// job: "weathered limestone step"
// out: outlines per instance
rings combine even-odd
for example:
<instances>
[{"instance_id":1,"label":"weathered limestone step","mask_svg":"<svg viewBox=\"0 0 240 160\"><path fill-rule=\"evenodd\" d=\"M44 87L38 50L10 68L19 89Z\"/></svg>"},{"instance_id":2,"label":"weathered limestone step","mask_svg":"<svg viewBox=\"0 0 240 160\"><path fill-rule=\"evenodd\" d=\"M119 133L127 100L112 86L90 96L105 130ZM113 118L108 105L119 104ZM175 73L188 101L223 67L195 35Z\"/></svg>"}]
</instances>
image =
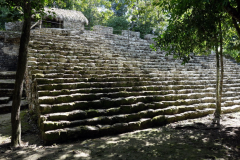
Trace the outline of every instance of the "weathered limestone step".
<instances>
[{"instance_id":1,"label":"weathered limestone step","mask_svg":"<svg viewBox=\"0 0 240 160\"><path fill-rule=\"evenodd\" d=\"M8 113L11 112L12 105L12 101L8 101L8 102L4 104L0 104L0 114ZM25 99L24 97L21 101L21 111L23 109L27 109L28 107L28 103Z\"/></svg>"},{"instance_id":2,"label":"weathered limestone step","mask_svg":"<svg viewBox=\"0 0 240 160\"><path fill-rule=\"evenodd\" d=\"M159 91L155 90L146 90L146 92L144 87L143 90L139 90L135 91L134 88L130 87L122 87L118 88L91 88L73 89L69 90L65 89L61 90L53 90L55 91L48 90L44 90L38 91L38 92L39 97L45 96L49 96L68 95L78 93L86 94L87 93L103 94L107 95L103 97L115 97L117 96L125 93L127 95L135 95L139 94L144 95L155 95L174 94L179 94L194 93L198 93L215 92L215 88L197 89L199 88L194 89L190 89L174 90L163 90ZM227 92L226 89L225 92Z\"/></svg>"},{"instance_id":3,"label":"weathered limestone step","mask_svg":"<svg viewBox=\"0 0 240 160\"><path fill-rule=\"evenodd\" d=\"M9 79L5 79L7 80L3 79L5 80L1 79L0 80L0 88L3 89L14 88L15 80Z\"/></svg>"},{"instance_id":4,"label":"weathered limestone step","mask_svg":"<svg viewBox=\"0 0 240 160\"><path fill-rule=\"evenodd\" d=\"M185 87L183 86L192 86L192 88L196 87L200 87L203 85L210 87L214 87L215 86L214 82L210 83L209 81L194 81L187 83L187 81L142 81L135 81L137 82L131 81L124 81L120 82L82 82L66 83L46 84L42 84L38 85L38 90L52 90L69 89L86 88L91 87L96 88L115 87L123 87L140 86L157 85L170 88L184 89ZM240 82L239 84L227 84L222 86L227 87L231 87L236 86L236 87L240 86Z\"/></svg>"},{"instance_id":5,"label":"weathered limestone step","mask_svg":"<svg viewBox=\"0 0 240 160\"><path fill-rule=\"evenodd\" d=\"M40 104L40 105L39 109L42 114L45 114L57 112L68 112L72 110L86 110L91 109L103 111L102 109L108 110L105 106L101 107L101 103L98 101L76 101L74 102L69 103L53 104L54 105ZM165 108L169 106L173 106L190 105L203 103L204 104L208 104L214 106L215 106L215 101L217 100L213 97L203 97L205 98L191 99L178 99L174 101L158 101L160 102L155 101L151 101L151 104L148 104L147 106L154 109L159 108ZM228 107L230 104L237 105L240 103L238 101L240 97L239 96L237 97L223 97L222 100L223 106L224 106ZM119 107L116 111L114 108L114 111L119 112L117 111L122 109L120 109L121 107L120 106L126 106L127 108L135 106L135 108L138 108L139 104L141 106L143 102L144 101L136 101L131 104L120 104L115 105L115 107L119 106L120 108ZM105 98L105 100L105 105L107 102Z\"/></svg>"},{"instance_id":6,"label":"weathered limestone step","mask_svg":"<svg viewBox=\"0 0 240 160\"><path fill-rule=\"evenodd\" d=\"M49 94L49 92L38 92L39 96L39 98L40 100L42 96L43 98L43 94L50 97L56 97L62 95L60 96L69 96L74 97L74 95L84 96L80 98L79 99L79 100L83 98L90 99L88 98L93 99L103 97L113 98L124 97L133 96L150 95L160 95L173 94L176 92L172 90L160 91L142 91L134 92L136 91L128 92L125 90L113 92L109 92L109 90L105 90L105 92L92 92L92 89L86 88L90 91L82 90L70 90L72 91L66 90L62 90L59 92L54 91L52 92L54 95ZM101 89L99 89L99 91L104 91ZM185 93L191 93L191 91L187 92ZM65 97L61 97L63 98ZM81 91L83 92L80 92Z\"/></svg>"},{"instance_id":7,"label":"weathered limestone step","mask_svg":"<svg viewBox=\"0 0 240 160\"><path fill-rule=\"evenodd\" d=\"M146 77L141 77L143 78L137 77L109 77L107 78L50 78L38 78L34 79L36 80L38 84L50 84L61 83L65 83L82 82L114 82L131 81L135 82L140 81L149 81L147 80L157 81L157 79L154 79Z\"/></svg>"},{"instance_id":8,"label":"weathered limestone step","mask_svg":"<svg viewBox=\"0 0 240 160\"><path fill-rule=\"evenodd\" d=\"M121 73L122 74L117 73L105 74L89 74L81 75L80 72L74 71L70 71L70 74L64 73L63 74L64 70L59 70L62 72L57 72L57 70L52 70L54 71L50 73L46 73L46 71L35 70L32 74L33 78L51 78L82 78L117 78L128 77L143 78L147 77L165 81L172 80L181 80L185 79L185 80L189 79L191 80L200 78L198 79L203 80L213 80L215 77L215 75L207 77L204 77L208 74L203 75L202 73L196 74L188 74L187 78L186 75L187 74L172 73L174 74L158 74L158 76L157 77L153 77L149 75L143 74L145 73L137 74L126 74L128 75ZM228 80L227 76L225 79ZM240 76L239 77L240 79Z\"/></svg>"},{"instance_id":9,"label":"weathered limestone step","mask_svg":"<svg viewBox=\"0 0 240 160\"><path fill-rule=\"evenodd\" d=\"M89 80L94 79L117 79L126 77L126 79L132 78L135 79L146 79L144 78L151 79L156 78L154 77L149 76L142 74L129 74L117 73L105 74L87 74L83 75L78 73L80 72L76 71L75 71L76 72L75 74L71 73L49 73L45 74L42 72L32 74L32 79L39 78L53 79L58 78L74 78L91 79Z\"/></svg>"},{"instance_id":10,"label":"weathered limestone step","mask_svg":"<svg viewBox=\"0 0 240 160\"><path fill-rule=\"evenodd\" d=\"M8 102L10 98L11 97L0 97L0 104L3 104Z\"/></svg>"},{"instance_id":11,"label":"weathered limestone step","mask_svg":"<svg viewBox=\"0 0 240 160\"><path fill-rule=\"evenodd\" d=\"M74 71L79 73L77 74L107 74L111 75L111 73L126 74L140 74L141 72L141 70L136 69L135 71L132 67L132 69L127 69L123 70L119 69L113 70L98 70L100 69L94 70L87 70L82 68L82 67L80 68L76 66L75 65L74 69L69 70L69 68L67 69L62 68L50 69L52 70L39 69L39 66L37 71L36 69L33 73L35 74L36 73L47 73L45 74L54 73L67 73L65 74L69 73L70 74L74 72Z\"/></svg>"},{"instance_id":12,"label":"weathered limestone step","mask_svg":"<svg viewBox=\"0 0 240 160\"><path fill-rule=\"evenodd\" d=\"M207 93L209 92L203 93L197 93L181 94L177 94L159 95L155 94L149 95L150 94L144 95L146 94L136 93L132 94L121 92L123 93L116 93L114 96L110 94L105 94L101 93L97 94L92 93L88 94L83 94L79 93L68 95L53 96L49 96L39 97L39 104L54 104L65 103L75 101L81 101L85 100L88 101L92 101L100 99L106 99L110 101L106 103L110 103L109 105L115 105L110 102L120 101L118 103L120 104L125 103L129 103L127 102L123 102L126 101L128 99L134 99L134 101L137 101L138 97L139 98L144 101L148 102L149 101L155 101L155 99L160 100L168 100L187 99L194 99L206 97L214 97L215 95L215 93ZM144 100L143 98L142 96L144 96ZM109 106L104 106L107 107Z\"/></svg>"},{"instance_id":13,"label":"weathered limestone step","mask_svg":"<svg viewBox=\"0 0 240 160\"><path fill-rule=\"evenodd\" d=\"M43 138L46 143L52 143L58 141L65 141L71 139L75 139L80 137L83 138L88 138L102 136L114 134L127 132L151 127L165 125L165 124L174 122L186 119L202 117L212 113L215 111L212 109L208 109L204 110L195 112L191 111L182 113L180 114L163 116L163 115L156 116L151 119L141 119L138 121L134 121L127 123L117 123L113 125L109 125L87 126L79 126L71 128L65 128L48 131L42 133Z\"/></svg>"},{"instance_id":14,"label":"weathered limestone step","mask_svg":"<svg viewBox=\"0 0 240 160\"><path fill-rule=\"evenodd\" d=\"M100 52L87 49L83 49L85 48L83 46L78 48L74 51L65 51L64 49L56 50L51 50L47 49L43 50L29 49L28 59L33 61L40 62L44 62L53 61L57 59L55 58L64 58L69 60L70 62L70 59L87 60L103 60L108 57L110 59L114 59L112 58L119 59L127 59L117 53L115 53L111 50L105 50L105 52ZM39 59L40 58L42 59ZM47 59L48 58L50 59ZM99 59L96 59L97 58Z\"/></svg>"},{"instance_id":15,"label":"weathered limestone step","mask_svg":"<svg viewBox=\"0 0 240 160\"><path fill-rule=\"evenodd\" d=\"M142 82L150 81L154 83L157 82L161 81L161 85L179 85L190 84L188 85L201 84L212 83L216 82L214 80L204 79L197 79L192 78L191 80L186 79L180 80L173 78L170 80L169 78L169 80L152 77L110 77L110 76L107 78L103 78L105 77L99 78L93 78L95 77L87 78L45 78L37 78L35 79L39 85L44 84L48 84L65 83L84 82L117 82L121 83L125 81L130 81L135 82L144 81ZM231 81L227 81L228 83L238 83L240 82L240 78L239 80ZM226 81L225 79L224 82L226 82Z\"/></svg>"},{"instance_id":16,"label":"weathered limestone step","mask_svg":"<svg viewBox=\"0 0 240 160\"><path fill-rule=\"evenodd\" d=\"M0 79L15 79L16 72L14 71L0 71Z\"/></svg>"},{"instance_id":17,"label":"weathered limestone step","mask_svg":"<svg viewBox=\"0 0 240 160\"><path fill-rule=\"evenodd\" d=\"M173 106L168 108L162 109L158 109L154 110L152 109L144 110L139 112L128 114L122 114L110 116L102 116L94 118L79 120L70 121L66 120L60 121L62 120L54 121L43 121L41 128L45 131L52 130L69 127L73 127L83 125L91 125L95 126L99 124L104 125L112 125L118 123L128 123L134 121L138 121L143 118L152 118L156 116L163 115L173 115L191 111L195 111L197 112L200 110L205 109L210 107L206 106L205 107L207 108L201 108L203 109L198 108L195 106L187 106L178 108L177 106Z\"/></svg>"},{"instance_id":18,"label":"weathered limestone step","mask_svg":"<svg viewBox=\"0 0 240 160\"><path fill-rule=\"evenodd\" d=\"M235 105L227 107L222 107L221 109L223 114L235 112L239 112L240 110L240 105L238 104L239 105Z\"/></svg>"},{"instance_id":19,"label":"weathered limestone step","mask_svg":"<svg viewBox=\"0 0 240 160\"><path fill-rule=\"evenodd\" d=\"M194 89L208 89L206 86L202 85L195 86L187 85L180 85L164 86L154 85L150 85L148 86L141 86L123 87L109 87L99 88L93 87L89 88L83 88L77 89L79 88L69 89L59 89L62 93L66 94L67 93L71 90L75 90L77 91L79 90L85 92L83 93L88 93L92 91L92 93L97 93L116 92L121 91L126 92L124 91L128 92L137 91L135 92L146 91L162 91L173 90L175 91L187 89L193 90ZM49 92L54 92L58 90L39 90L40 94L42 91ZM170 93L172 93L171 91Z\"/></svg>"},{"instance_id":20,"label":"weathered limestone step","mask_svg":"<svg viewBox=\"0 0 240 160\"><path fill-rule=\"evenodd\" d=\"M229 91L236 92L240 92L240 86L238 87L229 87L223 88L223 92Z\"/></svg>"},{"instance_id":21,"label":"weathered limestone step","mask_svg":"<svg viewBox=\"0 0 240 160\"><path fill-rule=\"evenodd\" d=\"M117 120L117 118L122 119L117 121L120 121L120 123L116 123L112 125L92 125L90 128L89 125L83 125L89 123L85 123L82 121L75 121L71 123L66 122L68 121L56 122L45 122L45 124L51 124L48 126L46 125L49 129L60 126L60 125L64 124L69 127L67 128L47 131L43 132L44 140L48 142L54 142L57 140L61 140L61 138L60 137L64 135L64 138L79 138L77 137L86 138L90 138L87 136L100 136L119 133L135 130L156 126L163 125L174 122L186 119L202 117L203 116L214 113L214 109L208 108L207 109L194 111L189 111L177 114L171 115L159 115L152 118L142 118L138 121L134 121L134 115L130 118L128 119L133 119L133 120L129 122L121 121L126 117L131 117L128 115L119 116L113 120ZM228 107L223 107L221 112L225 113L240 111L240 106L238 105L234 105L236 106ZM93 120L88 120L90 125L95 123L93 122L97 120L98 119L91 119ZM99 118L100 121L105 121L105 122L110 119L103 117L105 118ZM76 128L79 129L76 133L74 133ZM80 126L75 127L71 127L77 125L80 124ZM66 136L66 134L70 134L71 132L71 136ZM93 133L94 131L94 135L93 135L89 133ZM56 134L56 131L58 131L58 134ZM75 136L72 135L75 134Z\"/></svg>"},{"instance_id":22,"label":"weathered limestone step","mask_svg":"<svg viewBox=\"0 0 240 160\"><path fill-rule=\"evenodd\" d=\"M171 105L169 105L169 103L164 104L155 103L155 104L138 102L138 103L130 105L121 105L120 107L105 109L100 109L78 110L74 110L69 112L65 112L53 113L43 115L42 114L40 118L42 122L45 121L56 121L65 120L69 121L78 120L82 120L85 124L85 119L87 119L97 117L98 120L101 119L101 116L116 116L124 114L135 114L136 119L137 118L147 115L145 114L154 115L152 114L161 115L168 115L185 112L188 111L195 111L199 109L211 108L215 108L215 104L213 103L199 103L202 101L198 100L193 100L189 99L185 101L172 101Z\"/></svg>"},{"instance_id":23,"label":"weathered limestone step","mask_svg":"<svg viewBox=\"0 0 240 160\"><path fill-rule=\"evenodd\" d=\"M40 104L39 106L39 110L41 114L44 114L58 112L68 112L72 110L76 110L97 109L105 109L112 108L112 106L117 107L119 107L123 105L131 105L135 104L139 102L146 103L151 103L155 106L162 108L173 105L180 104L184 104L205 103L215 103L216 99L213 97L206 97L195 99L188 99L184 97L186 99L181 99L181 96L174 97L166 96L137 96L139 97L134 97L120 98L114 99L106 98L102 97L100 100L88 101L75 101L67 103L51 104ZM223 101L224 103L224 98Z\"/></svg>"},{"instance_id":24,"label":"weathered limestone step","mask_svg":"<svg viewBox=\"0 0 240 160\"><path fill-rule=\"evenodd\" d=\"M0 97L8 96L9 98L13 93L13 89L4 89L0 88Z\"/></svg>"},{"instance_id":25,"label":"weathered limestone step","mask_svg":"<svg viewBox=\"0 0 240 160\"><path fill-rule=\"evenodd\" d=\"M38 90L50 90L69 89L86 88L91 87L96 88L113 87L123 87L140 86L144 86L149 84L150 82L143 81L139 82L136 82L127 81L119 83L117 82L85 82L67 83L49 84L38 85Z\"/></svg>"}]
</instances>

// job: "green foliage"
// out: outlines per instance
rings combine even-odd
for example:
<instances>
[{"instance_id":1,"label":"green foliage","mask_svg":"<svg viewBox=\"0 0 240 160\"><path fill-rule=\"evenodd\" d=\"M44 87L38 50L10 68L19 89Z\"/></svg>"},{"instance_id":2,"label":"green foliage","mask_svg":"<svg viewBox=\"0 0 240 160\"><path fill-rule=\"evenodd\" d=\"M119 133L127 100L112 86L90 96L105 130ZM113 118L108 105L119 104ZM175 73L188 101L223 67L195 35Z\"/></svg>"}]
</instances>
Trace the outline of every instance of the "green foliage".
<instances>
[{"instance_id":1,"label":"green foliage","mask_svg":"<svg viewBox=\"0 0 240 160\"><path fill-rule=\"evenodd\" d=\"M166 20L166 16L164 16L162 12L162 8L159 6L153 6L153 1L147 0L140 0L136 1L131 1L132 4L129 4L130 2L129 0L128 4L132 7L129 7L129 15L131 23L131 30L140 32L140 37L143 38L144 36L145 35L150 33L151 34L152 34L154 30L156 34L162 31L163 31L164 26L166 26L167 25Z\"/></svg>"},{"instance_id":2,"label":"green foliage","mask_svg":"<svg viewBox=\"0 0 240 160\"><path fill-rule=\"evenodd\" d=\"M57 0L57 1L49 3L48 4L49 7L55 7L65 9L81 11L85 16L88 20L89 22L88 26L85 27L88 28L88 29L95 25L101 25L105 23L106 23L107 19L108 19L113 15L113 11L110 10L111 6L111 2L107 0Z\"/></svg>"},{"instance_id":3,"label":"green foliage","mask_svg":"<svg viewBox=\"0 0 240 160\"><path fill-rule=\"evenodd\" d=\"M119 0L118 2L114 1L115 2L112 2L111 8L113 11L115 15L120 17L125 15L128 9L127 10L127 5L125 4L125 0Z\"/></svg>"},{"instance_id":4,"label":"green foliage","mask_svg":"<svg viewBox=\"0 0 240 160\"><path fill-rule=\"evenodd\" d=\"M23 5L23 0L18 1L6 0L0 0L0 29L5 29L5 22L8 22L21 21L24 19L23 10L21 6ZM32 8L31 13L33 16L34 17L38 19L40 18L39 14L44 14L43 9L44 11L44 6L48 4L48 3L52 3L52 0L34 0L31 4Z\"/></svg>"},{"instance_id":5,"label":"green foliage","mask_svg":"<svg viewBox=\"0 0 240 160\"><path fill-rule=\"evenodd\" d=\"M184 63L188 62L193 54L207 54L211 52L214 48L218 42L219 36L220 35L219 28L219 22L225 22L221 24L222 32L221 32L224 38L224 45L226 50L230 47L226 47L230 41L226 41L232 36L237 34L235 33L229 34L229 27L231 27L231 23L229 21L230 17L224 13L223 8L215 5L217 3L216 0L209 1L187 0L178 0L176 4L171 1L162 1L159 3L164 9L169 16L169 25L164 33L156 39L157 43L157 46L164 50L168 51L168 54L173 54L175 58L179 58L183 60L183 64Z\"/></svg>"},{"instance_id":6,"label":"green foliage","mask_svg":"<svg viewBox=\"0 0 240 160\"><path fill-rule=\"evenodd\" d=\"M116 34L121 34L121 30L127 30L129 27L129 23L126 18L127 17L122 16L120 17L116 16L112 16L112 17L109 18L111 19L108 19L105 25L109 27L113 27L113 31L114 29L113 33Z\"/></svg>"},{"instance_id":7,"label":"green foliage","mask_svg":"<svg viewBox=\"0 0 240 160\"><path fill-rule=\"evenodd\" d=\"M8 4L5 0L1 0L0 3L0 29L5 29L5 22L18 21L20 20L22 16L21 7L17 6L10 6L10 8Z\"/></svg>"}]
</instances>

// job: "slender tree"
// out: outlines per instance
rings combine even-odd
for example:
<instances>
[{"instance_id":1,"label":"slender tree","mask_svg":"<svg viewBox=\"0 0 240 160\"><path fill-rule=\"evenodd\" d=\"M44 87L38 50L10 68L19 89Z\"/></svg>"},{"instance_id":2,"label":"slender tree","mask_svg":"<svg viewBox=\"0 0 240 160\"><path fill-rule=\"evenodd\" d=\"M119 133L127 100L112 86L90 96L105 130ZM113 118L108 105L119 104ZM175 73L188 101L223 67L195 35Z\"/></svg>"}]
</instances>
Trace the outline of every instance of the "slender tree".
<instances>
[{"instance_id":1,"label":"slender tree","mask_svg":"<svg viewBox=\"0 0 240 160\"><path fill-rule=\"evenodd\" d=\"M20 109L21 101L23 86L24 75L26 70L27 62L27 50L30 36L31 18L31 1L29 0L24 0L22 4L24 16L24 20L23 25L21 37L20 44L19 52L17 70L16 74L15 85L13 95L13 99L11 116L12 128L12 133L11 142L12 146L16 146L21 145L21 128Z\"/></svg>"},{"instance_id":2,"label":"slender tree","mask_svg":"<svg viewBox=\"0 0 240 160\"><path fill-rule=\"evenodd\" d=\"M23 86L24 75L26 70L27 65L27 61L28 47L30 36L30 31L32 15L36 14L38 13L43 14L44 6L46 1L44 0L34 0L36 1L28 0L6 0L5 2L5 6L10 8L15 7L17 6L22 8L23 13L22 17L23 21L22 33L21 34L19 52L17 68L14 90L13 95L13 99L11 115L12 131L11 144L14 148L21 145L21 126L20 111L21 101Z\"/></svg>"},{"instance_id":3,"label":"slender tree","mask_svg":"<svg viewBox=\"0 0 240 160\"><path fill-rule=\"evenodd\" d=\"M165 33L156 39L157 46L164 50L168 51L167 55L168 54L173 54L175 58L179 58L183 60L183 64L190 60L191 56L201 54L210 54L213 49L216 53L216 109L214 115L215 117L213 121L218 123L220 123L221 107L221 102L223 79L223 73L224 69L223 62L223 38L227 32L227 28L232 26L228 22L231 17L227 14L226 14L221 5L216 5L218 1L214 0L207 1L191 0L179 0L176 2L163 0L159 5L161 5L169 16L169 25ZM221 67L221 73L219 72Z\"/></svg>"}]
</instances>

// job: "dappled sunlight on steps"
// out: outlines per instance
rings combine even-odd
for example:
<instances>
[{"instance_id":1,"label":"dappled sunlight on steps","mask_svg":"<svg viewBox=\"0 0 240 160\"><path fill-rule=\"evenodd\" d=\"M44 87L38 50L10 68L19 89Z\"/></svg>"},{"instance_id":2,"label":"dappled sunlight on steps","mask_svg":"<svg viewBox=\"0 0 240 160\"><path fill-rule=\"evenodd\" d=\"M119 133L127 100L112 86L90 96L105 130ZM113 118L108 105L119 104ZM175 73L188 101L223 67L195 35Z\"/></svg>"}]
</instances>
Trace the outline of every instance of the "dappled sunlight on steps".
<instances>
[{"instance_id":1,"label":"dappled sunlight on steps","mask_svg":"<svg viewBox=\"0 0 240 160\"><path fill-rule=\"evenodd\" d=\"M81 36L71 36L55 35L53 29L43 29L39 30L34 30L31 37L28 61L28 80L27 87L28 99L30 102L30 108L36 112L43 139L46 143L51 143L57 141L64 141L68 139L94 137L120 133L157 126L186 119L205 116L214 112L215 108L215 55L205 56L197 56L185 65L181 65L181 61L173 59L171 56L166 57L164 51L152 51L149 47L150 44L145 40L137 38L129 38L120 35L106 34L102 34L92 31L85 31ZM239 111L240 107L239 95L240 87L239 65L230 59L224 59L225 71L222 104L222 109L223 113Z\"/></svg>"}]
</instances>

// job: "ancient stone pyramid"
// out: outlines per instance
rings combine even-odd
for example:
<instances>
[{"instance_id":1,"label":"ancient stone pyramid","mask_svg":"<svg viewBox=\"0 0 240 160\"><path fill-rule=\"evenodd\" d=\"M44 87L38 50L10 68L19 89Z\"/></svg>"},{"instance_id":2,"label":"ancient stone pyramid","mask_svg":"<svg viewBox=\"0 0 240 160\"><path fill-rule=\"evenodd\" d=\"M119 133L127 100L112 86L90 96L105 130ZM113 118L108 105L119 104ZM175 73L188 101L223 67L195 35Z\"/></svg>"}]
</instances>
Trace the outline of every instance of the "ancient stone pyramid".
<instances>
[{"instance_id":1,"label":"ancient stone pyramid","mask_svg":"<svg viewBox=\"0 0 240 160\"><path fill-rule=\"evenodd\" d=\"M214 112L215 108L215 58L214 54L207 56L198 56L193 59L187 65L181 65L181 60L176 60L171 57L166 57L164 51L151 51L148 41L139 38L139 34L132 32L128 35L125 31L122 35L114 35L111 28L106 28L98 26L94 31L86 31L82 34L79 34L75 31L56 29L47 29L33 30L29 50L27 82L27 94L30 104L30 108L36 113L43 140L47 143L71 139L101 136L120 133L157 126L185 119L205 116ZM222 101L222 109L223 113L238 111L240 110L240 102L239 98L240 84L239 65L231 59L224 58L225 71L223 96Z\"/></svg>"}]
</instances>

